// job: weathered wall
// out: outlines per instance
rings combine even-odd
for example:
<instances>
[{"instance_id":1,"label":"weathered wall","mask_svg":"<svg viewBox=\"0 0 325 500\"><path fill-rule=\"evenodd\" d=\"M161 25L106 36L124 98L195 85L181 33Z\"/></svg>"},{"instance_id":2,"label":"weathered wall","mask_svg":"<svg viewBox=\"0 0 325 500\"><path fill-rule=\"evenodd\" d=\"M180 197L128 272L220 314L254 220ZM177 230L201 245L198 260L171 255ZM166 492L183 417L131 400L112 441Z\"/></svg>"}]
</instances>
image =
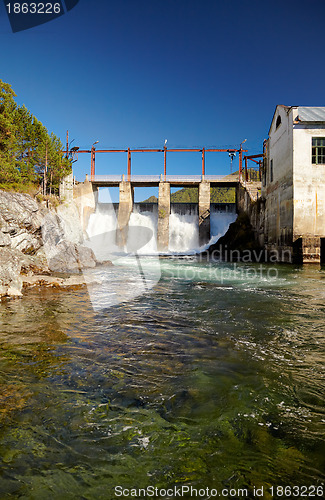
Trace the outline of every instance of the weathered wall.
<instances>
[{"instance_id":1,"label":"weathered wall","mask_svg":"<svg viewBox=\"0 0 325 500\"><path fill-rule=\"evenodd\" d=\"M96 206L98 199L98 189L93 187L92 183L87 180L83 183L80 183L74 186L73 193L73 200L77 207L79 212L81 226L84 232L87 229L89 218L91 214L95 212Z\"/></svg>"},{"instance_id":2,"label":"weathered wall","mask_svg":"<svg viewBox=\"0 0 325 500\"><path fill-rule=\"evenodd\" d=\"M126 245L128 233L128 225L129 221L133 208L133 190L131 182L126 181L122 181L119 186L119 200L118 221L117 219L118 225L116 239L118 246L123 247Z\"/></svg>"},{"instance_id":3,"label":"weathered wall","mask_svg":"<svg viewBox=\"0 0 325 500\"><path fill-rule=\"evenodd\" d=\"M202 245L206 244L210 239L210 183L203 180L199 185L199 244Z\"/></svg>"},{"instance_id":4,"label":"weathered wall","mask_svg":"<svg viewBox=\"0 0 325 500\"><path fill-rule=\"evenodd\" d=\"M293 144L294 166L293 174L294 184L294 209L293 236L294 240L300 237L310 238L311 237L325 237L325 165L318 165L312 164L312 137L325 137L324 125L295 124L293 127Z\"/></svg>"},{"instance_id":5,"label":"weathered wall","mask_svg":"<svg viewBox=\"0 0 325 500\"><path fill-rule=\"evenodd\" d=\"M69 203L73 201L73 172L70 172L72 173L62 179L59 186L59 195L61 202L64 202Z\"/></svg>"},{"instance_id":6,"label":"weathered wall","mask_svg":"<svg viewBox=\"0 0 325 500\"><path fill-rule=\"evenodd\" d=\"M169 227L170 205L170 184L166 182L160 182L159 185L158 210L158 219L157 242L157 247L158 251L167 251L169 243Z\"/></svg>"},{"instance_id":7,"label":"weathered wall","mask_svg":"<svg viewBox=\"0 0 325 500\"><path fill-rule=\"evenodd\" d=\"M262 248L265 243L265 200L261 198L257 199L257 197L253 198L250 191L244 186L240 184L236 189L236 200L237 212L238 214L245 213L248 215L249 219L254 231L255 239Z\"/></svg>"},{"instance_id":8,"label":"weathered wall","mask_svg":"<svg viewBox=\"0 0 325 500\"><path fill-rule=\"evenodd\" d=\"M292 119L292 113L287 114L286 108L278 107L275 114L269 133L269 138L267 146L267 156L265 164L266 169L265 182L262 186L262 197L266 198L265 209L265 243L270 248L282 248L292 244L293 214L293 159L292 148L293 144ZM279 115L281 118L281 123L276 129L276 120ZM271 174L271 160L273 164L273 180Z\"/></svg>"}]
</instances>

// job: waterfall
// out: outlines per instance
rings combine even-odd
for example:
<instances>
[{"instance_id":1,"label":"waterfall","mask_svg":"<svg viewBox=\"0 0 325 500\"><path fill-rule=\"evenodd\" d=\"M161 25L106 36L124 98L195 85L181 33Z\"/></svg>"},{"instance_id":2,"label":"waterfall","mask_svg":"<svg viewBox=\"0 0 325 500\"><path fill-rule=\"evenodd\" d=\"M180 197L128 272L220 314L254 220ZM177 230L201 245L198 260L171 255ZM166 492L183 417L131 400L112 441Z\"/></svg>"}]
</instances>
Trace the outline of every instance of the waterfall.
<instances>
[{"instance_id":1,"label":"waterfall","mask_svg":"<svg viewBox=\"0 0 325 500\"><path fill-rule=\"evenodd\" d=\"M141 212L141 207L135 207L129 221L127 242L123 250L116 245L117 216L113 203L99 203L96 208L96 212L90 215L87 230L88 239L85 243L93 250L97 259L102 262L109 261L113 262L114 266L106 266L93 269L84 270L85 279L90 283L95 283L88 287L88 293L94 309L99 310L131 300L151 289L159 282L161 274L161 268L157 250L157 239L158 211L156 205L152 211ZM231 222L236 218L236 212L212 211L210 216L211 226L211 241L203 247L199 247L199 234L197 208L186 211L185 205L176 213L172 210L169 220L169 249L166 255L192 255L203 250L225 233Z\"/></svg>"},{"instance_id":2,"label":"waterfall","mask_svg":"<svg viewBox=\"0 0 325 500\"><path fill-rule=\"evenodd\" d=\"M172 212L169 219L169 253L185 253L199 248L199 239L198 216L194 214L185 214L183 215Z\"/></svg>"},{"instance_id":3,"label":"waterfall","mask_svg":"<svg viewBox=\"0 0 325 500\"><path fill-rule=\"evenodd\" d=\"M210 241L208 245L215 243L218 239L226 233L228 229L230 224L236 220L237 216L236 212L234 207L233 210L225 211L215 210L217 211L211 211L210 218L210 231L211 237Z\"/></svg>"},{"instance_id":4,"label":"waterfall","mask_svg":"<svg viewBox=\"0 0 325 500\"><path fill-rule=\"evenodd\" d=\"M96 212L90 215L87 229L87 233L89 240L85 243L91 247L95 254L96 258L100 261L111 260L111 255L118 254L120 250L116 243L116 238L117 220L114 208L111 203L102 203L97 205Z\"/></svg>"},{"instance_id":5,"label":"waterfall","mask_svg":"<svg viewBox=\"0 0 325 500\"><path fill-rule=\"evenodd\" d=\"M147 255L157 254L156 235L157 235L158 215L156 207L153 211L140 213L140 209L137 205L130 217L127 244L123 252L116 244L117 217L113 205L109 203L99 203L96 212L90 215L87 230L89 239L88 244L93 250L98 260L103 261L112 259L112 255L120 256L126 252ZM176 213L172 210L169 220L169 245L168 254L178 254L195 253L207 247L218 240L227 230L229 226L236 218L235 211L213 210L210 216L211 238L208 244L200 248L199 242L198 218L196 213L192 210L182 214Z\"/></svg>"}]
</instances>

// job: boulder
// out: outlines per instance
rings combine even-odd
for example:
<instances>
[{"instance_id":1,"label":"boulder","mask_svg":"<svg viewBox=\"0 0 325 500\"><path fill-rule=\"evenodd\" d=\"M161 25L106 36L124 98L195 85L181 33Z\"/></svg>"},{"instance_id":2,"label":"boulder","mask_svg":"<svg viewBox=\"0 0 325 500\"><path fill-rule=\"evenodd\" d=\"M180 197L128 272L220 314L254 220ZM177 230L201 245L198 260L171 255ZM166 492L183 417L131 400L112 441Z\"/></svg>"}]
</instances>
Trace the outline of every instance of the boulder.
<instances>
[{"instance_id":1,"label":"boulder","mask_svg":"<svg viewBox=\"0 0 325 500\"><path fill-rule=\"evenodd\" d=\"M11 239L9 235L0 231L0 247L12 246L11 245Z\"/></svg>"},{"instance_id":2,"label":"boulder","mask_svg":"<svg viewBox=\"0 0 325 500\"><path fill-rule=\"evenodd\" d=\"M42 228L43 250L47 260L49 269L54 272L58 272L81 271L82 268L92 267L96 267L96 259L92 250L86 247L69 240L66 233L66 227L65 223L59 215L55 213L48 213L44 220Z\"/></svg>"},{"instance_id":3,"label":"boulder","mask_svg":"<svg viewBox=\"0 0 325 500\"><path fill-rule=\"evenodd\" d=\"M19 296L20 293L21 295L22 281L20 276L21 266L20 252L16 250L9 248L5 247L0 249L0 296Z\"/></svg>"},{"instance_id":4,"label":"boulder","mask_svg":"<svg viewBox=\"0 0 325 500\"><path fill-rule=\"evenodd\" d=\"M52 272L80 272L83 268L96 266L97 262L91 249L82 245L83 239L83 233L79 220L78 210L74 204L68 206L60 205L55 212L41 206L30 195L0 191L0 297L20 297L23 281L23 276L30 277L35 274L43 276Z\"/></svg>"},{"instance_id":5,"label":"boulder","mask_svg":"<svg viewBox=\"0 0 325 500\"><path fill-rule=\"evenodd\" d=\"M83 246L64 241L57 245L50 248L50 251L46 253L49 270L55 272L81 272L83 268L96 267L96 259L91 249Z\"/></svg>"},{"instance_id":6,"label":"boulder","mask_svg":"<svg viewBox=\"0 0 325 500\"><path fill-rule=\"evenodd\" d=\"M41 232L41 228L44 217L44 211L32 197L28 195L20 193L11 193L0 190L0 231L7 236L6 242L10 236L10 245L14 248L20 250L24 253L34 254L42 245ZM0 237L0 247L1 245L1 235Z\"/></svg>"}]
</instances>

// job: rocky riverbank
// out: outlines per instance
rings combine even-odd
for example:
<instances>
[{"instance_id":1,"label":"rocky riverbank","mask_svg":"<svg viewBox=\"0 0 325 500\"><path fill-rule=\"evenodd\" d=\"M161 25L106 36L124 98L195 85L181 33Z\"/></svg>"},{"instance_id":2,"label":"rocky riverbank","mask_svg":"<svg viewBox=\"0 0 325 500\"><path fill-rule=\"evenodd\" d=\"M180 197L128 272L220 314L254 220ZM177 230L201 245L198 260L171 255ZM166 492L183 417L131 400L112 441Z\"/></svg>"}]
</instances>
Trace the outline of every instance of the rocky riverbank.
<instances>
[{"instance_id":1,"label":"rocky riverbank","mask_svg":"<svg viewBox=\"0 0 325 500\"><path fill-rule=\"evenodd\" d=\"M92 250L83 244L84 239L79 220L78 210L73 204L68 206L60 205L55 209L48 209L29 195L18 193L11 193L0 190L0 299L21 296L23 287L39 285L65 287L78 286L85 282L81 273L83 268L96 266L97 262ZM67 273L64 278L55 276L58 273ZM70 272L74 276L69 276Z\"/></svg>"}]
</instances>

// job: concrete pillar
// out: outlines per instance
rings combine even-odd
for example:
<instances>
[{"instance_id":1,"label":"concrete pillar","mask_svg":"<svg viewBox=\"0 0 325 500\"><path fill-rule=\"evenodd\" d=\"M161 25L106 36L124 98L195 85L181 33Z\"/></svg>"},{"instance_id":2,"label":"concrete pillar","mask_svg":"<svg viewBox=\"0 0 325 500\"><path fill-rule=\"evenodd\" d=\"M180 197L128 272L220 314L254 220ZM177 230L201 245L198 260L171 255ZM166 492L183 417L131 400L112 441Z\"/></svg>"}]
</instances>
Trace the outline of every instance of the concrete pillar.
<instances>
[{"instance_id":1,"label":"concrete pillar","mask_svg":"<svg viewBox=\"0 0 325 500\"><path fill-rule=\"evenodd\" d=\"M118 247L122 248L126 245L128 234L128 227L130 216L132 212L133 208L133 190L131 182L126 181L122 181L119 185L119 199L118 220L118 224L116 236L116 240Z\"/></svg>"},{"instance_id":2,"label":"concrete pillar","mask_svg":"<svg viewBox=\"0 0 325 500\"><path fill-rule=\"evenodd\" d=\"M158 251L168 251L169 239L169 226L170 204L170 184L166 182L160 182L159 185L158 210L158 222L157 243L157 247Z\"/></svg>"},{"instance_id":3,"label":"concrete pillar","mask_svg":"<svg viewBox=\"0 0 325 500\"><path fill-rule=\"evenodd\" d=\"M204 180L199 184L199 242L200 246L206 244L210 239L210 183Z\"/></svg>"},{"instance_id":4,"label":"concrete pillar","mask_svg":"<svg viewBox=\"0 0 325 500\"><path fill-rule=\"evenodd\" d=\"M77 207L79 212L81 226L84 231L87 229L89 218L91 214L95 212L98 201L98 188L90 182L87 179L84 183L80 183L74 186L73 187L73 200Z\"/></svg>"},{"instance_id":5,"label":"concrete pillar","mask_svg":"<svg viewBox=\"0 0 325 500\"><path fill-rule=\"evenodd\" d=\"M321 260L321 239L318 237L302 237L302 259L303 263L316 263L320 264Z\"/></svg>"},{"instance_id":6,"label":"concrete pillar","mask_svg":"<svg viewBox=\"0 0 325 500\"><path fill-rule=\"evenodd\" d=\"M72 172L67 176L66 176L60 181L59 190L59 196L61 201L67 203L71 203L73 200L73 172Z\"/></svg>"}]
</instances>

